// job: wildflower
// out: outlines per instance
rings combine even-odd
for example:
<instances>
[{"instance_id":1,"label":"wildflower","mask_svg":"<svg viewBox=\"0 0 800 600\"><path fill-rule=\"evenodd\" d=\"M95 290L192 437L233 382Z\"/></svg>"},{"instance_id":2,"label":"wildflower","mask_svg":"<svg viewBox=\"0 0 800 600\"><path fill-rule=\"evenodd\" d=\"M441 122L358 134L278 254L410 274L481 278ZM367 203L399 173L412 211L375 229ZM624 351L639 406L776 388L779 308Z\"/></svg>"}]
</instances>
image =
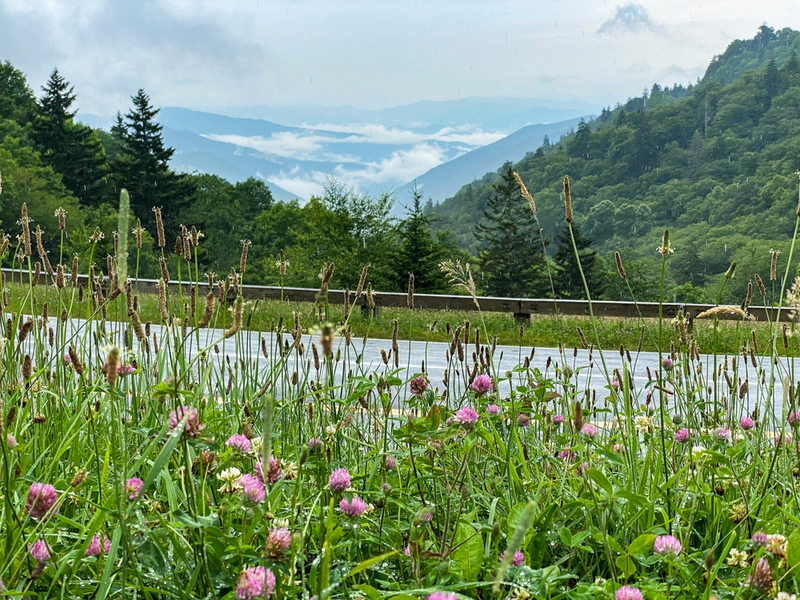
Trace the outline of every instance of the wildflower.
<instances>
[{"instance_id":1,"label":"wildflower","mask_svg":"<svg viewBox=\"0 0 800 600\"><path fill-rule=\"evenodd\" d=\"M706 448L702 445L698 445L691 448L692 459L696 461L702 461L705 457Z\"/></svg>"},{"instance_id":2,"label":"wildflower","mask_svg":"<svg viewBox=\"0 0 800 600\"><path fill-rule=\"evenodd\" d=\"M343 513L349 517L357 517L363 514L367 508L367 504L357 496L353 496L352 500L348 502L347 498L343 498L340 503L339 506Z\"/></svg>"},{"instance_id":3,"label":"wildflower","mask_svg":"<svg viewBox=\"0 0 800 600\"><path fill-rule=\"evenodd\" d=\"M126 491L128 495L129 500L135 500L139 495L144 483L140 478L136 477L132 477L126 481Z\"/></svg>"},{"instance_id":4,"label":"wildflower","mask_svg":"<svg viewBox=\"0 0 800 600\"><path fill-rule=\"evenodd\" d=\"M755 567L752 573L748 578L746 584L765 593L771 592L774 584L773 575L771 568L767 560L761 557L756 563Z\"/></svg>"},{"instance_id":5,"label":"wildflower","mask_svg":"<svg viewBox=\"0 0 800 600\"><path fill-rule=\"evenodd\" d=\"M621 587L616 591L615 596L615 600L643 600L643 596L640 590L634 587L625 585Z\"/></svg>"},{"instance_id":6,"label":"wildflower","mask_svg":"<svg viewBox=\"0 0 800 600\"><path fill-rule=\"evenodd\" d=\"M471 427L477 422L478 418L478 413L470 407L466 406L458 410L455 414L455 418L458 423L466 427Z\"/></svg>"},{"instance_id":7,"label":"wildflower","mask_svg":"<svg viewBox=\"0 0 800 600\"><path fill-rule=\"evenodd\" d=\"M122 376L127 375L134 372L135 368L133 365L125 363L120 363L117 368L117 373Z\"/></svg>"},{"instance_id":8,"label":"wildflower","mask_svg":"<svg viewBox=\"0 0 800 600\"><path fill-rule=\"evenodd\" d=\"M107 536L103 536L102 550L101 547L101 538L99 534L95 534L92 538L85 552L85 555L94 557L99 556L100 553L107 555L111 547L111 543Z\"/></svg>"},{"instance_id":9,"label":"wildflower","mask_svg":"<svg viewBox=\"0 0 800 600\"><path fill-rule=\"evenodd\" d=\"M584 435L590 438L594 438L598 435L599 431L596 427L590 424L587 424L582 427L581 432Z\"/></svg>"},{"instance_id":10,"label":"wildflower","mask_svg":"<svg viewBox=\"0 0 800 600\"><path fill-rule=\"evenodd\" d=\"M13 449L17 447L18 443L14 435L8 433L7 438L7 445L9 449Z\"/></svg>"},{"instance_id":11,"label":"wildflower","mask_svg":"<svg viewBox=\"0 0 800 600\"><path fill-rule=\"evenodd\" d=\"M384 466L386 470L394 470L396 467L396 461L395 457L391 455L387 455L384 459Z\"/></svg>"},{"instance_id":12,"label":"wildflower","mask_svg":"<svg viewBox=\"0 0 800 600\"><path fill-rule=\"evenodd\" d=\"M664 535L662 536L657 536L654 542L654 553L661 556L676 556L681 553L682 547L680 541L676 538L670 535Z\"/></svg>"},{"instance_id":13,"label":"wildflower","mask_svg":"<svg viewBox=\"0 0 800 600\"><path fill-rule=\"evenodd\" d=\"M558 414L559 415L554 415L552 419L553 424L557 426L562 424L564 422L564 418L562 415Z\"/></svg>"},{"instance_id":14,"label":"wildflower","mask_svg":"<svg viewBox=\"0 0 800 600\"><path fill-rule=\"evenodd\" d=\"M269 462L269 467L265 474L263 462L261 458L258 459L256 467L256 476L265 484L270 485L274 484L283 477L283 473L280 462L274 457L270 457Z\"/></svg>"},{"instance_id":15,"label":"wildflower","mask_svg":"<svg viewBox=\"0 0 800 600\"><path fill-rule=\"evenodd\" d=\"M250 452L253 456L260 457L263 443L261 436L252 436L247 432L252 431L252 426L248 423L243 424L243 432L247 438L251 440L251 448Z\"/></svg>"},{"instance_id":16,"label":"wildflower","mask_svg":"<svg viewBox=\"0 0 800 600\"><path fill-rule=\"evenodd\" d=\"M797 600L797 598L796 594L792 594L785 592L778 592L776 596L776 600Z\"/></svg>"},{"instance_id":17,"label":"wildflower","mask_svg":"<svg viewBox=\"0 0 800 600\"><path fill-rule=\"evenodd\" d=\"M429 386L427 378L423 375L419 375L411 380L409 384L409 388L412 394L417 397L420 397L425 394Z\"/></svg>"},{"instance_id":18,"label":"wildflower","mask_svg":"<svg viewBox=\"0 0 800 600\"><path fill-rule=\"evenodd\" d=\"M68 365L72 364L72 359L69 353L65 353L63 356L63 360L66 365Z\"/></svg>"},{"instance_id":19,"label":"wildflower","mask_svg":"<svg viewBox=\"0 0 800 600\"><path fill-rule=\"evenodd\" d=\"M800 422L800 410L796 410L794 411L790 411L790 412L787 418L787 421L790 425L794 425Z\"/></svg>"},{"instance_id":20,"label":"wildflower","mask_svg":"<svg viewBox=\"0 0 800 600\"><path fill-rule=\"evenodd\" d=\"M189 406L180 406L176 411L170 412L168 419L170 433L174 430L185 417L186 421L184 432L185 437L197 437L200 432L206 427L199 422L199 414L196 408Z\"/></svg>"},{"instance_id":21,"label":"wildflower","mask_svg":"<svg viewBox=\"0 0 800 600\"><path fill-rule=\"evenodd\" d=\"M672 371L674 367L674 361L670 358L667 357L662 360L662 368L666 371Z\"/></svg>"},{"instance_id":22,"label":"wildflower","mask_svg":"<svg viewBox=\"0 0 800 600\"><path fill-rule=\"evenodd\" d=\"M347 489L351 483L351 477L348 471L342 467L332 472L329 478L329 486L333 492L341 492Z\"/></svg>"},{"instance_id":23,"label":"wildflower","mask_svg":"<svg viewBox=\"0 0 800 600\"><path fill-rule=\"evenodd\" d=\"M517 418L517 425L520 427L525 428L529 426L530 424L530 419L529 415L522 413L520 413Z\"/></svg>"},{"instance_id":24,"label":"wildflower","mask_svg":"<svg viewBox=\"0 0 800 600\"><path fill-rule=\"evenodd\" d=\"M290 480L296 478L297 474L297 463L293 461L285 464L283 471L283 477Z\"/></svg>"},{"instance_id":25,"label":"wildflower","mask_svg":"<svg viewBox=\"0 0 800 600\"><path fill-rule=\"evenodd\" d=\"M267 554L274 558L284 555L289 549L291 545L291 534L288 528L272 528L268 535L265 547Z\"/></svg>"},{"instance_id":26,"label":"wildflower","mask_svg":"<svg viewBox=\"0 0 800 600\"><path fill-rule=\"evenodd\" d=\"M259 504L263 503L266 497L266 493L263 484L259 478L253 475L245 474L240 477L236 482L245 500L254 504Z\"/></svg>"},{"instance_id":27,"label":"wildflower","mask_svg":"<svg viewBox=\"0 0 800 600\"><path fill-rule=\"evenodd\" d=\"M427 600L458 600L458 597L454 594L446 592L435 592L428 596Z\"/></svg>"},{"instance_id":28,"label":"wildflower","mask_svg":"<svg viewBox=\"0 0 800 600\"><path fill-rule=\"evenodd\" d=\"M776 447L780 447L784 444L788 444L792 441L790 436L786 434L780 434L775 437L774 443Z\"/></svg>"},{"instance_id":29,"label":"wildflower","mask_svg":"<svg viewBox=\"0 0 800 600\"><path fill-rule=\"evenodd\" d=\"M735 567L745 568L749 566L748 556L747 552L732 548L726 561L728 566Z\"/></svg>"},{"instance_id":30,"label":"wildflower","mask_svg":"<svg viewBox=\"0 0 800 600\"><path fill-rule=\"evenodd\" d=\"M314 453L321 451L323 449L324 445L323 441L319 438L311 438L309 441L309 447L311 452Z\"/></svg>"},{"instance_id":31,"label":"wildflower","mask_svg":"<svg viewBox=\"0 0 800 600\"><path fill-rule=\"evenodd\" d=\"M251 448L251 442L246 436L239 434L234 434L225 442L226 446L243 453L248 453Z\"/></svg>"},{"instance_id":32,"label":"wildflower","mask_svg":"<svg viewBox=\"0 0 800 600\"><path fill-rule=\"evenodd\" d=\"M521 566L524 562L524 554L518 549L514 554L511 562L512 566L517 567ZM505 552L502 552L499 558L500 562L505 561Z\"/></svg>"},{"instance_id":33,"label":"wildflower","mask_svg":"<svg viewBox=\"0 0 800 600\"><path fill-rule=\"evenodd\" d=\"M619 380L615 379L610 382L610 388L615 391L618 391L620 387L620 383Z\"/></svg>"},{"instance_id":34,"label":"wildflower","mask_svg":"<svg viewBox=\"0 0 800 600\"><path fill-rule=\"evenodd\" d=\"M751 538L751 542L756 546L766 546L768 542L768 537L763 531L759 531L754 533Z\"/></svg>"},{"instance_id":35,"label":"wildflower","mask_svg":"<svg viewBox=\"0 0 800 600\"><path fill-rule=\"evenodd\" d=\"M559 452L558 457L563 460L568 461L573 459L575 455L575 453L571 451L568 447L565 447Z\"/></svg>"},{"instance_id":36,"label":"wildflower","mask_svg":"<svg viewBox=\"0 0 800 600\"><path fill-rule=\"evenodd\" d=\"M645 434L649 432L651 424L651 418L645 415L637 415L634 419L634 425L637 430L640 434Z\"/></svg>"},{"instance_id":37,"label":"wildflower","mask_svg":"<svg viewBox=\"0 0 800 600\"><path fill-rule=\"evenodd\" d=\"M416 518L418 522L423 523L427 523L432 522L433 516L430 510L425 510L418 514Z\"/></svg>"},{"instance_id":38,"label":"wildflower","mask_svg":"<svg viewBox=\"0 0 800 600\"><path fill-rule=\"evenodd\" d=\"M485 374L482 374L477 376L470 386L470 389L474 392L479 396L481 396L493 391L494 386L491 377Z\"/></svg>"},{"instance_id":39,"label":"wildflower","mask_svg":"<svg viewBox=\"0 0 800 600\"><path fill-rule=\"evenodd\" d=\"M25 511L33 518L39 520L46 518L58 513L57 500L57 492L54 486L49 484L37 483L33 483L30 487L25 507Z\"/></svg>"},{"instance_id":40,"label":"wildflower","mask_svg":"<svg viewBox=\"0 0 800 600\"><path fill-rule=\"evenodd\" d=\"M495 415L499 414L500 410L498 405L494 404L491 404L486 407L486 412L491 415Z\"/></svg>"},{"instance_id":41,"label":"wildflower","mask_svg":"<svg viewBox=\"0 0 800 600\"><path fill-rule=\"evenodd\" d=\"M50 554L46 544L43 539L38 539L34 544L29 547L29 551L32 557L39 563L43 563L50 559Z\"/></svg>"},{"instance_id":42,"label":"wildflower","mask_svg":"<svg viewBox=\"0 0 800 600\"><path fill-rule=\"evenodd\" d=\"M767 538L766 550L776 556L782 558L786 556L787 550L787 541L786 537L780 534L769 534Z\"/></svg>"},{"instance_id":43,"label":"wildflower","mask_svg":"<svg viewBox=\"0 0 800 600\"><path fill-rule=\"evenodd\" d=\"M674 436L675 442L680 443L686 443L690 437L689 430L685 428L681 428L676 431Z\"/></svg>"},{"instance_id":44,"label":"wildflower","mask_svg":"<svg viewBox=\"0 0 800 600\"><path fill-rule=\"evenodd\" d=\"M746 430L750 430L755 427L755 423L753 419L746 415L741 418L739 422L742 429Z\"/></svg>"},{"instance_id":45,"label":"wildflower","mask_svg":"<svg viewBox=\"0 0 800 600\"><path fill-rule=\"evenodd\" d=\"M262 566L258 566L250 568L245 568L240 574L238 579L236 592L238 600L253 600L266 598L267 599L274 593L275 583L275 577L272 571Z\"/></svg>"},{"instance_id":46,"label":"wildflower","mask_svg":"<svg viewBox=\"0 0 800 600\"><path fill-rule=\"evenodd\" d=\"M231 493L242 488L242 484L239 482L242 475L241 471L235 467L230 467L217 474L217 478L224 483L222 485L219 490L223 493Z\"/></svg>"},{"instance_id":47,"label":"wildflower","mask_svg":"<svg viewBox=\"0 0 800 600\"><path fill-rule=\"evenodd\" d=\"M731 431L727 429L721 428L714 431L714 437L718 440L722 442L726 442L727 443L731 441Z\"/></svg>"}]
</instances>

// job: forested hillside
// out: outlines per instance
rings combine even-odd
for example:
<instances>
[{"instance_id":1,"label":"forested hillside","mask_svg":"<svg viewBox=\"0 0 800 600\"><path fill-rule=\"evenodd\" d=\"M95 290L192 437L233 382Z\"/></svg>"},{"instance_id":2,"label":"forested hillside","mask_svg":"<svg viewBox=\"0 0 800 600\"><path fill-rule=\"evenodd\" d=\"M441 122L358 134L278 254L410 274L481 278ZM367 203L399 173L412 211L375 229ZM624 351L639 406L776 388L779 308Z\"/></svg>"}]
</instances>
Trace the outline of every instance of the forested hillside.
<instances>
[{"instance_id":1,"label":"forested hillside","mask_svg":"<svg viewBox=\"0 0 800 600\"><path fill-rule=\"evenodd\" d=\"M703 80L693 86L653 87L647 94L604 112L592 123L581 123L573 134L553 144L546 144L513 166L535 198L545 238L555 241L563 227L562 179L567 174L571 180L576 225L605 260L606 282L597 284L596 293L611 298L628 298L628 290L618 284L610 254L620 250L640 300L657 296L657 246L665 228L669 228L675 252L669 259L669 295L683 301L714 299L722 275L734 259L739 263L736 275L726 286L726 299L741 301L749 279L757 272L767 279L772 249L780 251L779 262L785 266L798 200L798 171L800 163L800 33L789 29L776 31L764 26L752 40L735 41L711 63ZM461 246L474 253L483 251L479 223L486 220L485 207L503 185L503 174L513 165L505 165L496 172L464 187L453 197L432 209L440 227L453 229ZM556 252L555 242L547 250L552 257Z\"/></svg>"}]
</instances>

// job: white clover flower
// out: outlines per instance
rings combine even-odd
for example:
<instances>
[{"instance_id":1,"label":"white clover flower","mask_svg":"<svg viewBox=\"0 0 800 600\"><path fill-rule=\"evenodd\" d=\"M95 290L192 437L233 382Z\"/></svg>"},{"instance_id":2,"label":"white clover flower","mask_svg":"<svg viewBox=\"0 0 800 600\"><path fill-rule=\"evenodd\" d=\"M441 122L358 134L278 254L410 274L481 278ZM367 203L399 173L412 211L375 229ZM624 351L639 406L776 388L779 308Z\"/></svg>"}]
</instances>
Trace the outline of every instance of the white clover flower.
<instances>
[{"instance_id":1,"label":"white clover flower","mask_svg":"<svg viewBox=\"0 0 800 600\"><path fill-rule=\"evenodd\" d=\"M330 425L325 428L325 432L327 436L331 437L335 435L336 433L336 427L332 425Z\"/></svg>"},{"instance_id":2,"label":"white clover flower","mask_svg":"<svg viewBox=\"0 0 800 600\"><path fill-rule=\"evenodd\" d=\"M239 481L242 475L240 470L235 467L231 467L224 470L216 476L223 484L219 490L224 493L230 493L243 488Z\"/></svg>"},{"instance_id":3,"label":"white clover flower","mask_svg":"<svg viewBox=\"0 0 800 600\"><path fill-rule=\"evenodd\" d=\"M728 566L735 567L745 568L749 566L748 557L748 553L744 551L741 551L735 548L732 548L726 561Z\"/></svg>"},{"instance_id":4,"label":"white clover flower","mask_svg":"<svg viewBox=\"0 0 800 600\"><path fill-rule=\"evenodd\" d=\"M645 434L649 432L651 424L651 420L650 417L643 415L637 415L634 420L634 424L638 432L642 434Z\"/></svg>"},{"instance_id":5,"label":"white clover flower","mask_svg":"<svg viewBox=\"0 0 800 600\"><path fill-rule=\"evenodd\" d=\"M261 455L262 448L263 444L261 436L250 439L251 445L250 453L257 457Z\"/></svg>"},{"instance_id":6,"label":"white clover flower","mask_svg":"<svg viewBox=\"0 0 800 600\"><path fill-rule=\"evenodd\" d=\"M286 518L275 518L272 522L272 526L276 528L288 528L289 526L289 520Z\"/></svg>"},{"instance_id":7,"label":"white clover flower","mask_svg":"<svg viewBox=\"0 0 800 600\"><path fill-rule=\"evenodd\" d=\"M703 461L706 457L706 450L705 446L701 445L696 445L698 446L693 446L691 450L692 458L695 461Z\"/></svg>"},{"instance_id":8,"label":"white clover flower","mask_svg":"<svg viewBox=\"0 0 800 600\"><path fill-rule=\"evenodd\" d=\"M792 594L785 592L778 592L776 598L776 600L797 600L797 598L796 594Z\"/></svg>"}]
</instances>

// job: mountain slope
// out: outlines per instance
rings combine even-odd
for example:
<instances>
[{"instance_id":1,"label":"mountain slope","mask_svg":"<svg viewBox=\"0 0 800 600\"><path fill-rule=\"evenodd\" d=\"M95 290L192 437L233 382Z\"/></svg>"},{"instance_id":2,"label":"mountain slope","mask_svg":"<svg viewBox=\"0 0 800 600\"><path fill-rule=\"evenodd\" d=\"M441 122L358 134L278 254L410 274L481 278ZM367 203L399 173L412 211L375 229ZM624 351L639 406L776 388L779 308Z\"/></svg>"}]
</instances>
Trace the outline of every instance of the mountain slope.
<instances>
[{"instance_id":1,"label":"mountain slope","mask_svg":"<svg viewBox=\"0 0 800 600\"><path fill-rule=\"evenodd\" d=\"M716 79L720 73L734 73L752 60L755 54L727 50L704 81L673 96L674 90L655 88L648 98L632 99L626 107L648 106L629 113L623 106L602 116L552 148L541 149L514 165L536 200L539 219L547 238L553 239L563 227L562 178L570 176L576 226L595 240L595 248L606 254L618 249L625 260L633 261L644 287L657 278L660 257L654 251L667 227L676 253L670 256L667 277L687 290L705 286L713 299L721 277L734 259L739 263L736 277L725 283L726 300L739 303L749 282L757 271L765 280L770 268L770 249L783 250L778 263L783 270L795 221L798 179L795 173L800 167L800 63L790 54L779 67L769 60L785 47L784 40L797 38L798 32L786 30L769 37L756 70L747 70L726 86ZM476 253L478 249L473 231L492 192L496 175L488 174L482 181L464 186L457 194L434 209L442 227L453 229L461 246ZM729 48L753 47L758 41L733 42ZM618 286L619 297L627 297L626 287Z\"/></svg>"},{"instance_id":2,"label":"mountain slope","mask_svg":"<svg viewBox=\"0 0 800 600\"><path fill-rule=\"evenodd\" d=\"M540 146L546 136L552 139L557 140L576 126L580 119L572 119L546 125L529 125L496 142L476 149L434 168L407 184L397 189L396 194L401 204L408 198L408 194L415 186L422 192L425 199L431 199L437 203L449 198L459 190L466 179L478 177L496 168L507 161L517 161Z\"/></svg>"}]
</instances>

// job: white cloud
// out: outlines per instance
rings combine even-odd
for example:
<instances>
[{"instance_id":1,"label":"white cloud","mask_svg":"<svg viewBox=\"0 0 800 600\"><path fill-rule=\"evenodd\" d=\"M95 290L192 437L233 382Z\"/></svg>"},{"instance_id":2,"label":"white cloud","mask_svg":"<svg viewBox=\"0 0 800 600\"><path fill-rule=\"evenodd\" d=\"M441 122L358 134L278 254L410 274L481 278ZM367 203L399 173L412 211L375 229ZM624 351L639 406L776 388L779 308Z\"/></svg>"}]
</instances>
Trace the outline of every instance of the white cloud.
<instances>
[{"instance_id":1,"label":"white cloud","mask_svg":"<svg viewBox=\"0 0 800 600\"><path fill-rule=\"evenodd\" d=\"M625 5L617 7L615 14L612 18L604 22L599 29L597 33L612 33L627 32L636 33L645 30L658 33L662 33L664 30L663 26L654 22L651 18L646 8L640 4L629 3Z\"/></svg>"},{"instance_id":2,"label":"white cloud","mask_svg":"<svg viewBox=\"0 0 800 600\"><path fill-rule=\"evenodd\" d=\"M313 172L309 174L299 174L299 170L294 170L288 173L282 172L276 175L272 175L265 178L268 181L292 193L303 199L308 199L312 196L322 196L324 192L324 183L328 175L323 173Z\"/></svg>"},{"instance_id":3,"label":"white cloud","mask_svg":"<svg viewBox=\"0 0 800 600\"><path fill-rule=\"evenodd\" d=\"M446 161L447 157L445 151L438 145L426 142L416 145L408 150L396 150L390 157L377 162L366 163L365 168L354 170L349 170L342 166L337 168L336 175L339 179L356 186L389 183L396 184L408 182Z\"/></svg>"},{"instance_id":4,"label":"white cloud","mask_svg":"<svg viewBox=\"0 0 800 600\"><path fill-rule=\"evenodd\" d=\"M502 139L507 134L498 132L485 132L480 128L474 128L468 125L456 128L446 127L432 133L422 133L407 129L389 128L381 124L353 124L347 125L319 124L315 126L307 125L309 128L340 133L351 133L355 135L339 140L343 142L406 145L419 143L427 141L444 142L457 142L467 144L471 146L483 146Z\"/></svg>"}]
</instances>

